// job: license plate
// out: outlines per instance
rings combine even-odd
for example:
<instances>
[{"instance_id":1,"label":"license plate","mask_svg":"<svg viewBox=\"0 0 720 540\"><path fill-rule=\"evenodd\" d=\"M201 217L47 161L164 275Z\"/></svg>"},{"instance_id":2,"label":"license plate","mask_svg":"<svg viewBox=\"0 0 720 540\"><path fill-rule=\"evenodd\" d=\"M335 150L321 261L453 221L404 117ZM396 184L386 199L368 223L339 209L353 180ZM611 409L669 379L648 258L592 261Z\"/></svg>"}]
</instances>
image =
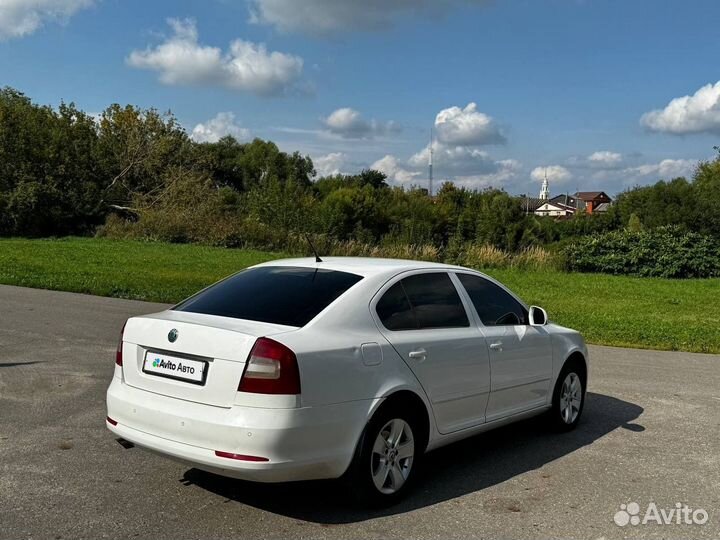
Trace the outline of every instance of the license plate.
<instances>
[{"instance_id":1,"label":"license plate","mask_svg":"<svg viewBox=\"0 0 720 540\"><path fill-rule=\"evenodd\" d=\"M208 362L206 361L178 357L162 353L148 351L145 356L143 368L143 372L150 374L202 385L205 383L208 366Z\"/></svg>"}]
</instances>

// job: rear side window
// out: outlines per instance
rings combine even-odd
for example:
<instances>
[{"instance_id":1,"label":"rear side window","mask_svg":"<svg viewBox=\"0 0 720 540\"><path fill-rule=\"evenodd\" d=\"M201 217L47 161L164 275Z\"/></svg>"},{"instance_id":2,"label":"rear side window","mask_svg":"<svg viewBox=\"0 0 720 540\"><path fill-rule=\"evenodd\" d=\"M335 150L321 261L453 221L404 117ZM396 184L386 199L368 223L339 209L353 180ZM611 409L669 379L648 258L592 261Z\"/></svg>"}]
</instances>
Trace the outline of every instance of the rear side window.
<instances>
[{"instance_id":1,"label":"rear side window","mask_svg":"<svg viewBox=\"0 0 720 540\"><path fill-rule=\"evenodd\" d=\"M469 274L457 274L462 284L466 290L482 322L486 326L521 325L527 324L528 313L524 306L499 286L481 277Z\"/></svg>"},{"instance_id":2,"label":"rear side window","mask_svg":"<svg viewBox=\"0 0 720 540\"><path fill-rule=\"evenodd\" d=\"M468 327L469 323L465 309L455 287L447 273L428 273L410 276L393 285L383 296L377 304L376 309L382 323L388 330L399 330Z\"/></svg>"},{"instance_id":3,"label":"rear side window","mask_svg":"<svg viewBox=\"0 0 720 540\"><path fill-rule=\"evenodd\" d=\"M246 270L214 285L176 306L174 310L300 327L306 324L337 298L363 278L351 273L330 270L299 267L268 266Z\"/></svg>"},{"instance_id":4,"label":"rear side window","mask_svg":"<svg viewBox=\"0 0 720 540\"><path fill-rule=\"evenodd\" d=\"M389 330L396 331L403 330L418 329L417 321L401 282L398 282L389 289L378 302L376 306L376 310L383 325Z\"/></svg>"}]
</instances>

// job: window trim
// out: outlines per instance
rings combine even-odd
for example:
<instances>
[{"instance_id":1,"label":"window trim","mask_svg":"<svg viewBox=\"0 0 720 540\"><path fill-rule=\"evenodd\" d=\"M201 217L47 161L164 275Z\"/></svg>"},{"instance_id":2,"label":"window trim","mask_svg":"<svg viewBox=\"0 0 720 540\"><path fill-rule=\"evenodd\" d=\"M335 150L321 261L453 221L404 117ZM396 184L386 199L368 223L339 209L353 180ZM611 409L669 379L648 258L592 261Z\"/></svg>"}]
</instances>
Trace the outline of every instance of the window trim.
<instances>
[{"instance_id":1,"label":"window trim","mask_svg":"<svg viewBox=\"0 0 720 540\"><path fill-rule=\"evenodd\" d=\"M481 273L463 269L449 271L455 276L453 277L457 280L456 287L460 288L463 299L469 303L475 321L478 326L482 328L492 328L516 326L530 326L527 320L525 324L513 325L498 325L488 326L483 323L475 307L469 294L458 277L458 274L466 274L483 279L497 286L504 291L521 305L525 310L529 312L529 306L512 291L504 285L491 277Z\"/></svg>"},{"instance_id":2,"label":"window trim","mask_svg":"<svg viewBox=\"0 0 720 540\"><path fill-rule=\"evenodd\" d=\"M466 296L466 292L459 287L459 283L452 269L434 268L421 268L419 269L406 270L394 275L379 288L371 299L368 306L371 316L381 332L386 332L394 334L399 333L437 331L443 332L463 330L474 330L477 316L471 303ZM430 274L433 273L443 273L447 275L454 286L465 312L468 322L468 326L441 327L433 328L420 328L401 330L391 330L385 327L380 318L376 308L379 301L389 289L397 283L410 276L421 274ZM414 309L411 302L410 304L412 309Z\"/></svg>"}]
</instances>

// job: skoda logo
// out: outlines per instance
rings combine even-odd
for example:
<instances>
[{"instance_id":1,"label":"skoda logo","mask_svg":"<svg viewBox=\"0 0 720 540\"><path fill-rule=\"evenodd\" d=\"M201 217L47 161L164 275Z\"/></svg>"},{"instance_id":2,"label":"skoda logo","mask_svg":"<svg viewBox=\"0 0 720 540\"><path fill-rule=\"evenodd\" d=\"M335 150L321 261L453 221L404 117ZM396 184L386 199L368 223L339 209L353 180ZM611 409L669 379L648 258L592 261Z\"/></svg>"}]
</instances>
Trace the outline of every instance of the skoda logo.
<instances>
[{"instance_id":1,"label":"skoda logo","mask_svg":"<svg viewBox=\"0 0 720 540\"><path fill-rule=\"evenodd\" d=\"M173 343L177 340L178 336L178 332L177 329L172 329L168 334L168 341L172 343Z\"/></svg>"}]
</instances>

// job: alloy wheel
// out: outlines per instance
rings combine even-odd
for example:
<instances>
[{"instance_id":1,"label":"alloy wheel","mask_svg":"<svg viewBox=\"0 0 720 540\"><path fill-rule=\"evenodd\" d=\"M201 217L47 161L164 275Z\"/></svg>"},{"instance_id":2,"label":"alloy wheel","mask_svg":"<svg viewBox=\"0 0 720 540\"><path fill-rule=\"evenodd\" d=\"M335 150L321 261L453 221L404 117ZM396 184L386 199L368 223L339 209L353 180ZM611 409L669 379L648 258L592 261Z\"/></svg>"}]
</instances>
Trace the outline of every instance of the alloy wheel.
<instances>
[{"instance_id":1,"label":"alloy wheel","mask_svg":"<svg viewBox=\"0 0 720 540\"><path fill-rule=\"evenodd\" d=\"M578 375L573 372L569 372L565 378L561 389L560 400L560 411L563 421L567 424L572 424L577 418L579 414L582 401L582 383Z\"/></svg>"},{"instance_id":2,"label":"alloy wheel","mask_svg":"<svg viewBox=\"0 0 720 540\"><path fill-rule=\"evenodd\" d=\"M388 421L378 434L373 446L371 456L371 473L374 485L383 494L390 495L402 488L409 476L413 464L415 447L413 433L409 424L401 419L397 418Z\"/></svg>"}]
</instances>

